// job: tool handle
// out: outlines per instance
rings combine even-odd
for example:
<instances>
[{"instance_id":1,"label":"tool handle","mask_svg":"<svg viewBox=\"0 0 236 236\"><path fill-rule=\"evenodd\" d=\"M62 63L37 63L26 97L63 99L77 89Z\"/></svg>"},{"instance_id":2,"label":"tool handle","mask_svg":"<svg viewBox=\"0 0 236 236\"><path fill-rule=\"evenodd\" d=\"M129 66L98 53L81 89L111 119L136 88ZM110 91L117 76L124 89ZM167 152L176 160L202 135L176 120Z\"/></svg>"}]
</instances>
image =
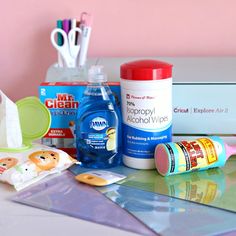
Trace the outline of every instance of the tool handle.
<instances>
[{"instance_id":1,"label":"tool handle","mask_svg":"<svg viewBox=\"0 0 236 236\"><path fill-rule=\"evenodd\" d=\"M236 153L236 145L231 146L227 144L225 144L226 154L226 160L228 160L230 156L235 155Z\"/></svg>"}]
</instances>

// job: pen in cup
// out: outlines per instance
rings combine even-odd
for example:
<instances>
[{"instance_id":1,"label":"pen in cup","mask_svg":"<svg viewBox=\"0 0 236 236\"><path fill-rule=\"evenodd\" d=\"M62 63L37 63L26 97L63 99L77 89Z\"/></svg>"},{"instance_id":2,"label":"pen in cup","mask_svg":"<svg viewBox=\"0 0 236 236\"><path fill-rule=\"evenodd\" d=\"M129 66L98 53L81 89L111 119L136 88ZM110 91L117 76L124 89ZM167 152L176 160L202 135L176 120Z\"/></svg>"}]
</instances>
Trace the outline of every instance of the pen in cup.
<instances>
[{"instance_id":1,"label":"pen in cup","mask_svg":"<svg viewBox=\"0 0 236 236\"><path fill-rule=\"evenodd\" d=\"M75 29L77 27L77 23L76 19L72 19L71 22L71 29ZM73 35L72 43L73 41L75 45L78 45L77 38L78 38L78 34L77 32L74 34Z\"/></svg>"},{"instance_id":2,"label":"pen in cup","mask_svg":"<svg viewBox=\"0 0 236 236\"><path fill-rule=\"evenodd\" d=\"M63 38L61 34L59 32L57 35L57 42L59 46L62 46L64 42L63 43ZM59 51L58 54L58 65L59 67L63 67L63 59ZM63 25L62 20L57 20L57 28L59 29L63 29Z\"/></svg>"},{"instance_id":3,"label":"pen in cup","mask_svg":"<svg viewBox=\"0 0 236 236\"><path fill-rule=\"evenodd\" d=\"M67 34L68 34L71 28L71 21L68 19L64 19L62 23L63 23L63 29L66 33Z\"/></svg>"},{"instance_id":4,"label":"pen in cup","mask_svg":"<svg viewBox=\"0 0 236 236\"><path fill-rule=\"evenodd\" d=\"M87 54L89 43L91 31L92 19L92 15L89 14L85 12L81 14L80 25L81 31L82 29L82 33L79 38L79 42L81 46L80 45L80 50L78 62L79 66L84 66L86 62Z\"/></svg>"},{"instance_id":5,"label":"pen in cup","mask_svg":"<svg viewBox=\"0 0 236 236\"><path fill-rule=\"evenodd\" d=\"M77 45L80 44L79 39L79 34L76 34L76 43ZM76 21L76 27L79 28L80 28L80 21Z\"/></svg>"}]
</instances>

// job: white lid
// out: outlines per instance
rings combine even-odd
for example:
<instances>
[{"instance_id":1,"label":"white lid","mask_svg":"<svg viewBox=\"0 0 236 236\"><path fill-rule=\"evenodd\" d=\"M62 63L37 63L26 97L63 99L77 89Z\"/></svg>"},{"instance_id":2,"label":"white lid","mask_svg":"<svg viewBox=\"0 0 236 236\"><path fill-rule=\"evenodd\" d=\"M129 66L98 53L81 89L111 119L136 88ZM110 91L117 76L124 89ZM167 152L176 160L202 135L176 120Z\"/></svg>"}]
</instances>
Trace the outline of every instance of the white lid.
<instances>
[{"instance_id":1,"label":"white lid","mask_svg":"<svg viewBox=\"0 0 236 236\"><path fill-rule=\"evenodd\" d=\"M107 76L104 71L103 68L103 66L99 65L94 65L92 66L91 66L88 72L88 82L106 82L107 80Z\"/></svg>"}]
</instances>

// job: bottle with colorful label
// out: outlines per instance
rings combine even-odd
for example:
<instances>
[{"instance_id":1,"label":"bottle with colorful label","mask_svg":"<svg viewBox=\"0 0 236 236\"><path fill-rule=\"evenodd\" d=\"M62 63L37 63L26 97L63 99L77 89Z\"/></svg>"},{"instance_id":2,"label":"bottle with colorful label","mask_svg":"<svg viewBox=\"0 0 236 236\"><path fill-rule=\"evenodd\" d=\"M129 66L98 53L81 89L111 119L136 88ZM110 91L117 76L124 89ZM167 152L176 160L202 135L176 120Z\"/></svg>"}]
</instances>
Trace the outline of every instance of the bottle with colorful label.
<instances>
[{"instance_id":1,"label":"bottle with colorful label","mask_svg":"<svg viewBox=\"0 0 236 236\"><path fill-rule=\"evenodd\" d=\"M226 161L231 155L236 153L235 147L227 145L220 137L215 136L213 137L205 137L194 140L188 141L184 141L173 143L171 142L157 145L155 152L155 159L156 167L159 173L164 176L200 170L205 170L211 168L224 166Z\"/></svg>"},{"instance_id":2,"label":"bottle with colorful label","mask_svg":"<svg viewBox=\"0 0 236 236\"><path fill-rule=\"evenodd\" d=\"M112 96L113 96L109 87L106 83L107 81L106 76L103 72L103 68L100 66L92 66L89 71L88 80L88 84L78 110L76 125L76 136L77 158L81 166L89 168L108 168L120 164L121 158L120 142L119 138L120 134L120 125L119 116L117 113Z\"/></svg>"}]
</instances>

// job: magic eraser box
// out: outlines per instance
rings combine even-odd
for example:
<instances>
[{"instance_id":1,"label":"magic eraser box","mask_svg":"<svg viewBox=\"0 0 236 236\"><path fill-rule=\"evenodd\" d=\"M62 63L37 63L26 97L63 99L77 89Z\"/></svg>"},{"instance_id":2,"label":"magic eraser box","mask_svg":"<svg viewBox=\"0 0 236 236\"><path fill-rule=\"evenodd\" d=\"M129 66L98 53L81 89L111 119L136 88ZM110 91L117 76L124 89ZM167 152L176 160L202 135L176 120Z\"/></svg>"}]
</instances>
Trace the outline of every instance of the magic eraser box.
<instances>
[{"instance_id":1,"label":"magic eraser box","mask_svg":"<svg viewBox=\"0 0 236 236\"><path fill-rule=\"evenodd\" d=\"M49 110L51 114L52 119L51 126L47 134L43 137L42 142L43 144L61 149L61 150L65 151L72 156L76 157L75 132L75 123L77 114L77 110L79 106L85 89L88 83L85 82L43 82L39 87L39 96L40 100ZM120 86L119 82L108 82L114 96L119 107L120 105Z\"/></svg>"}]
</instances>

